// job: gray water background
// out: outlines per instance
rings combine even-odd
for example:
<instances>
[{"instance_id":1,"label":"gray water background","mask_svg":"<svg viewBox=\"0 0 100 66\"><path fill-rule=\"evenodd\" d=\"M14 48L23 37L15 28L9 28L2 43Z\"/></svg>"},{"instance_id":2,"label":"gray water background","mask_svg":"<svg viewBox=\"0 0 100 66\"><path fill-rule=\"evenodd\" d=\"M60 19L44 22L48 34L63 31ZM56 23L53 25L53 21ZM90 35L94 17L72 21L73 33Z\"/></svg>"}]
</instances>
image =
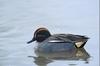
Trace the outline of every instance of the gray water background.
<instances>
[{"instance_id":1,"label":"gray water background","mask_svg":"<svg viewBox=\"0 0 100 66\"><path fill-rule=\"evenodd\" d=\"M45 27L49 29L52 34L57 33L69 33L83 35L90 37L89 41L87 43L84 48L86 49L86 50L90 55L89 63L87 64L83 62L85 61L76 60L78 61L72 60L73 61L65 60L67 61L62 60L56 61L58 60L54 60L53 62L47 64L47 66L99 66L99 0L0 0L0 66L38 66L34 61L36 60L27 56L36 56L36 54L34 52L34 48L36 44L37 43L35 43L28 45L25 43L28 41L32 38L33 34L33 33L37 28L41 27Z\"/></svg>"}]
</instances>

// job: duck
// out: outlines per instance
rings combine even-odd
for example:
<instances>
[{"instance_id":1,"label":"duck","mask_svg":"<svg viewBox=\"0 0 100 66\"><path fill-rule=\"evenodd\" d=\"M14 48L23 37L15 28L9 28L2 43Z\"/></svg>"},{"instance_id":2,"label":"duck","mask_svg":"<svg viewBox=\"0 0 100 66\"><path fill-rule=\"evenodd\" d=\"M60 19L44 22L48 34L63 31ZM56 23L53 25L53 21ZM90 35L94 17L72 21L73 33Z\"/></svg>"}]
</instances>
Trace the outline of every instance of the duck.
<instances>
[{"instance_id":1,"label":"duck","mask_svg":"<svg viewBox=\"0 0 100 66\"><path fill-rule=\"evenodd\" d=\"M26 43L29 44L35 41L38 43L37 50L37 51L44 52L59 52L62 51L60 52L65 51L71 51L77 48L78 49L79 48L83 48L87 41L88 41L89 37L81 35L69 34L55 34L51 35L51 34L47 28L41 27L42 28L38 28L34 33L33 38L29 41Z\"/></svg>"}]
</instances>

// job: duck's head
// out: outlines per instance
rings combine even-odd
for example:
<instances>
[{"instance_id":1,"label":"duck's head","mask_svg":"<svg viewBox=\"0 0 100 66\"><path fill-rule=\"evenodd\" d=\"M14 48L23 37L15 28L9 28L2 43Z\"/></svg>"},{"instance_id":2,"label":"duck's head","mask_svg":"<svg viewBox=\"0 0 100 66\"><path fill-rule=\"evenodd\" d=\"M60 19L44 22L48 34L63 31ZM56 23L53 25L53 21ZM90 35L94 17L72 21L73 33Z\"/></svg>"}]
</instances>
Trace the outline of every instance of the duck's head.
<instances>
[{"instance_id":1,"label":"duck's head","mask_svg":"<svg viewBox=\"0 0 100 66\"><path fill-rule=\"evenodd\" d=\"M45 28L38 28L34 33L34 35L32 39L32 41L31 39L28 43L27 41L28 44L34 41L41 42L45 40L46 39L51 36L50 32Z\"/></svg>"}]
</instances>

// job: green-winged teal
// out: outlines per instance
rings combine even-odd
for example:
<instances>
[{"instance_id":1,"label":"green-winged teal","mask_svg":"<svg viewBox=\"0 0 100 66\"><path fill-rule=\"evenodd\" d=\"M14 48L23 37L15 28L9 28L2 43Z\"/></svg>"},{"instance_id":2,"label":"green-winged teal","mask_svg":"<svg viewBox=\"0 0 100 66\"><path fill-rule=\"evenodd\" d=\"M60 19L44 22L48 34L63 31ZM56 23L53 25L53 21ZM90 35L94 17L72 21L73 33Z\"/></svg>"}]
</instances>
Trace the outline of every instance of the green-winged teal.
<instances>
[{"instance_id":1,"label":"green-winged teal","mask_svg":"<svg viewBox=\"0 0 100 66\"><path fill-rule=\"evenodd\" d=\"M27 41L28 44L34 41L37 41L39 43L37 49L40 51L48 51L46 52L51 51L64 51L76 48L80 48L84 47L84 46L89 38L85 36L78 35L68 34L57 34L51 35L49 31L45 28L40 28L36 30L34 34L34 37L32 39L32 41L31 39L28 43Z\"/></svg>"}]
</instances>

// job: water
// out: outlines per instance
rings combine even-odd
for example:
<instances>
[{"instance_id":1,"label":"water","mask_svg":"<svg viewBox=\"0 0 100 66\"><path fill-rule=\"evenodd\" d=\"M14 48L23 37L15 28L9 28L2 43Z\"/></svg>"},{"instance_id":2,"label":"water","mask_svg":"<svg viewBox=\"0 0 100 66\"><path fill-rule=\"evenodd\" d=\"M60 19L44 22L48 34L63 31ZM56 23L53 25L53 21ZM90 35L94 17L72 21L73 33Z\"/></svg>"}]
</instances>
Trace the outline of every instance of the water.
<instances>
[{"instance_id":1,"label":"water","mask_svg":"<svg viewBox=\"0 0 100 66\"><path fill-rule=\"evenodd\" d=\"M69 0L71 1L67 0L0 0L0 66L57 66L55 65L60 66L99 66L99 20L99 16L98 9L99 11L98 1L100 0ZM44 26L49 29L52 34L57 33L68 33L84 35L90 37L89 41L88 41L83 50L76 50L71 53L65 53L67 52L61 53L52 53L48 55L48 54L35 53L34 50L36 43L34 42L33 44L27 45L26 42L30 40L32 37L34 31L39 27L42 27L40 26ZM42 55L43 57L40 56Z\"/></svg>"}]
</instances>

